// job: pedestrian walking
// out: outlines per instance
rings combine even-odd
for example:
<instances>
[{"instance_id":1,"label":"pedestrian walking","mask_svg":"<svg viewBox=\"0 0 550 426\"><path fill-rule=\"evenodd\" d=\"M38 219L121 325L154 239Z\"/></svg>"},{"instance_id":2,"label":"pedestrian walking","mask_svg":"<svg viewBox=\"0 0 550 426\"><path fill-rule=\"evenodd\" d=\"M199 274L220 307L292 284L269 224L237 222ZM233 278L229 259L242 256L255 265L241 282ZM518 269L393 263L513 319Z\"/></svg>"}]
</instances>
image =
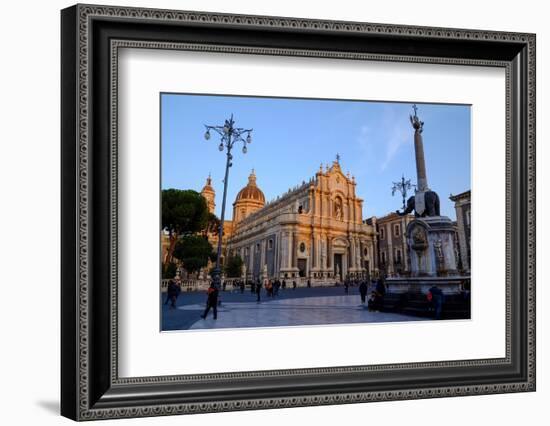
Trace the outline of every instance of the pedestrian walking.
<instances>
[{"instance_id":1,"label":"pedestrian walking","mask_svg":"<svg viewBox=\"0 0 550 426\"><path fill-rule=\"evenodd\" d=\"M261 298L261 286L259 282L257 282L255 286L257 298L257 302L259 303Z\"/></svg>"},{"instance_id":2,"label":"pedestrian walking","mask_svg":"<svg viewBox=\"0 0 550 426\"><path fill-rule=\"evenodd\" d=\"M307 283L307 287L310 288L311 288L311 281L308 277Z\"/></svg>"},{"instance_id":3,"label":"pedestrian walking","mask_svg":"<svg viewBox=\"0 0 550 426\"><path fill-rule=\"evenodd\" d=\"M279 289L281 285L280 281L278 280L276 280L274 284L274 296L278 296Z\"/></svg>"},{"instance_id":4,"label":"pedestrian walking","mask_svg":"<svg viewBox=\"0 0 550 426\"><path fill-rule=\"evenodd\" d=\"M441 289L440 289L435 285L429 289L427 296L428 301L430 302L434 310L434 318L439 321L442 317L442 312L444 300L444 295Z\"/></svg>"},{"instance_id":5,"label":"pedestrian walking","mask_svg":"<svg viewBox=\"0 0 550 426\"><path fill-rule=\"evenodd\" d=\"M286 282L283 278L282 282L282 286L283 290L286 289Z\"/></svg>"},{"instance_id":6,"label":"pedestrian walking","mask_svg":"<svg viewBox=\"0 0 550 426\"><path fill-rule=\"evenodd\" d=\"M213 319L216 320L217 318L218 297L219 293L217 287L212 283L207 291L207 296L206 307L204 312L201 316L201 318L206 319L207 315L211 307L213 310Z\"/></svg>"},{"instance_id":7,"label":"pedestrian walking","mask_svg":"<svg viewBox=\"0 0 550 426\"><path fill-rule=\"evenodd\" d=\"M243 294L245 289L245 285L244 281L240 281L240 286L241 294Z\"/></svg>"},{"instance_id":8,"label":"pedestrian walking","mask_svg":"<svg viewBox=\"0 0 550 426\"><path fill-rule=\"evenodd\" d=\"M344 282L344 286L345 294L349 294L349 281L346 279Z\"/></svg>"},{"instance_id":9,"label":"pedestrian walking","mask_svg":"<svg viewBox=\"0 0 550 426\"><path fill-rule=\"evenodd\" d=\"M295 290L297 288L297 284L295 280L293 280L293 289Z\"/></svg>"},{"instance_id":10,"label":"pedestrian walking","mask_svg":"<svg viewBox=\"0 0 550 426\"><path fill-rule=\"evenodd\" d=\"M178 279L173 279L169 281L169 282L167 290L167 296L164 305L168 304L168 302L172 302L170 304L171 309L176 307L176 301L181 291L180 284L180 280Z\"/></svg>"},{"instance_id":11,"label":"pedestrian walking","mask_svg":"<svg viewBox=\"0 0 550 426\"><path fill-rule=\"evenodd\" d=\"M366 300L366 296L368 289L368 287L365 281L362 281L360 285L359 286L359 291L361 298L361 303L364 304L365 304Z\"/></svg>"}]
</instances>

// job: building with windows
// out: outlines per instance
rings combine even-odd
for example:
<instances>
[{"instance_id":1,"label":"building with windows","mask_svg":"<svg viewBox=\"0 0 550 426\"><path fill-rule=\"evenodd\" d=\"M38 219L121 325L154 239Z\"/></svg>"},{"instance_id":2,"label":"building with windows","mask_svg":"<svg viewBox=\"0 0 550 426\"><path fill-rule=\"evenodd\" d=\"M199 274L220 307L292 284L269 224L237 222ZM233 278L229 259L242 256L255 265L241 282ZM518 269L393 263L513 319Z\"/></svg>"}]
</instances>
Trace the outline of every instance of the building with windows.
<instances>
[{"instance_id":1,"label":"building with windows","mask_svg":"<svg viewBox=\"0 0 550 426\"><path fill-rule=\"evenodd\" d=\"M377 242L377 266L380 271L384 272L389 276L407 275L410 271L410 264L406 234L406 230L409 223L415 218L413 214L401 216L396 213L391 213L380 218L372 217L365 222L373 225L376 230L378 235Z\"/></svg>"},{"instance_id":2,"label":"building with windows","mask_svg":"<svg viewBox=\"0 0 550 426\"><path fill-rule=\"evenodd\" d=\"M471 269L471 191L469 190L456 195L452 195L448 198L455 203L456 216L457 220L457 227L458 245L460 257L459 267L461 267L463 273L469 274Z\"/></svg>"},{"instance_id":3,"label":"building with windows","mask_svg":"<svg viewBox=\"0 0 550 426\"><path fill-rule=\"evenodd\" d=\"M362 215L363 200L355 194L356 180L342 171L340 164L337 159L330 167L322 168L309 180L289 190L270 202L266 202L265 197L258 184L255 172L250 173L247 185L240 190L233 204L233 220L224 223L224 256L239 256L243 259L248 279L268 277L273 278L309 278L312 283L329 280L341 280L347 277L360 276L375 269L376 231L374 227L363 222Z\"/></svg>"}]
</instances>

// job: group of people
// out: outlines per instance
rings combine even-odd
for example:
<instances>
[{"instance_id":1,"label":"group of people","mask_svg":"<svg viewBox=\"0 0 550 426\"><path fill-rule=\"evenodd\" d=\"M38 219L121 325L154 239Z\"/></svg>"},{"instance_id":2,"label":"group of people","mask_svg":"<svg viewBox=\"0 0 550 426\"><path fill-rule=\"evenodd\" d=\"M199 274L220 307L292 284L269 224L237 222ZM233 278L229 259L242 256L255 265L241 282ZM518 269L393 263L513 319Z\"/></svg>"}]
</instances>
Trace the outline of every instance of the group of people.
<instances>
[{"instance_id":1,"label":"group of people","mask_svg":"<svg viewBox=\"0 0 550 426\"><path fill-rule=\"evenodd\" d=\"M232 281L232 287L233 291L239 291L242 293L244 293L246 285L245 281L241 280L236 280L238 281ZM225 280L222 285L222 290L225 291L226 291L227 287L227 283Z\"/></svg>"},{"instance_id":2,"label":"group of people","mask_svg":"<svg viewBox=\"0 0 550 426\"><path fill-rule=\"evenodd\" d=\"M382 311L384 304L384 297L386 293L385 277L382 274L378 280L372 280L369 278L361 280L357 279L346 279L343 284L345 293L349 294L350 287L358 287L362 305L366 304L369 311ZM267 297L274 298L278 296L280 289L287 289L287 284L286 279L264 280L263 285L258 278L250 283L252 294L256 295L257 302L261 301L262 288L266 290ZM426 296L434 315L435 319L441 319L444 300L444 295L441 289L434 285L429 290ZM219 289L212 283L207 291L207 295L206 306L201 318L205 319L212 308L213 313L213 318L217 320L217 308L220 303L219 296ZM178 297L181 292L181 281L178 276L168 282L166 301L163 303L166 305L170 303L170 308L176 308L176 302ZM245 281L236 281L232 283L234 289L244 293L246 285ZM293 289L297 289L297 283L293 279L292 284ZM221 288L226 291L226 284L224 283ZM311 287L311 283L308 279L307 288ZM370 296L366 299L370 289Z\"/></svg>"}]
</instances>

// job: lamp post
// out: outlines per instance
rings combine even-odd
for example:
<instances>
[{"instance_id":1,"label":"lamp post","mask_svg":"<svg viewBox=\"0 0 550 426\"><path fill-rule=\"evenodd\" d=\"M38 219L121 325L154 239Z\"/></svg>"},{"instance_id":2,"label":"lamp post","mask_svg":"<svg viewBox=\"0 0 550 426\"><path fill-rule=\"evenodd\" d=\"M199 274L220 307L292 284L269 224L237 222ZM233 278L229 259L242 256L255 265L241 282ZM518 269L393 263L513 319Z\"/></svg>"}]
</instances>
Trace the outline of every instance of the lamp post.
<instances>
[{"instance_id":1,"label":"lamp post","mask_svg":"<svg viewBox=\"0 0 550 426\"><path fill-rule=\"evenodd\" d=\"M221 279L221 267L220 262L221 254L225 211L229 169L232 165L233 156L231 152L236 142L243 142L242 152L246 155L247 149L247 145L252 142L251 132L254 130L235 127L235 122L232 114L229 120L225 120L224 126L217 126L205 125L206 131L204 136L207 141L211 138L211 130L221 136L220 143L218 147L220 152L226 151L226 161L223 197L220 224L218 234L218 240L216 264L212 276L213 282L216 287L220 289Z\"/></svg>"},{"instance_id":2,"label":"lamp post","mask_svg":"<svg viewBox=\"0 0 550 426\"><path fill-rule=\"evenodd\" d=\"M403 210L407 209L406 208L406 199L408 191L412 189L412 187L416 187L416 185L412 184L411 183L410 179L406 181L403 174L400 182L393 182L392 192L392 196L394 196L396 192L400 192L402 196L403 202Z\"/></svg>"}]
</instances>

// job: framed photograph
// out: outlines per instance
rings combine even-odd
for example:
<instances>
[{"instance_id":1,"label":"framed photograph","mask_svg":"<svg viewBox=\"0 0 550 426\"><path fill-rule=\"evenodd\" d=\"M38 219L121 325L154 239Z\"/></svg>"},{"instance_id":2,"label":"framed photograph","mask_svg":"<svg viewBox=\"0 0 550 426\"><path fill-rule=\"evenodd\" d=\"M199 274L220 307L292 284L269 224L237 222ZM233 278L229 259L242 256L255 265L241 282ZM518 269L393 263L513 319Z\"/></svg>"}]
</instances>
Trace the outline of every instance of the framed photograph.
<instances>
[{"instance_id":1,"label":"framed photograph","mask_svg":"<svg viewBox=\"0 0 550 426\"><path fill-rule=\"evenodd\" d=\"M529 391L535 391L535 35L531 34L132 8L77 5L61 11L62 47L62 337L61 414L75 420L118 418Z\"/></svg>"}]
</instances>

